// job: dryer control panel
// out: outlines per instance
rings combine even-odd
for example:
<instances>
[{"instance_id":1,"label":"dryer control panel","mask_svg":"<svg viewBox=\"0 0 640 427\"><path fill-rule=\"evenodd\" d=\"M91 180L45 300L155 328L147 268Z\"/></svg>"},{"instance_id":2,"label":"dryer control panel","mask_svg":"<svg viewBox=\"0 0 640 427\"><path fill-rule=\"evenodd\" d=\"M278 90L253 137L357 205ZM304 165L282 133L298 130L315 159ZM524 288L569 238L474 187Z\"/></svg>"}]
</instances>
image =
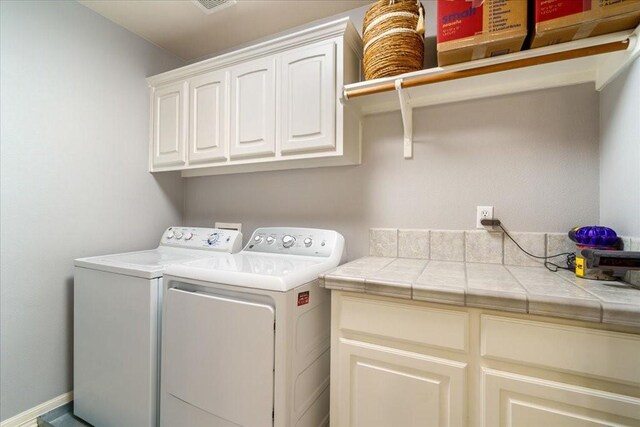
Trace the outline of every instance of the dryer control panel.
<instances>
[{"instance_id":1,"label":"dryer control panel","mask_svg":"<svg viewBox=\"0 0 640 427\"><path fill-rule=\"evenodd\" d=\"M245 252L251 252L298 255L325 257L329 257L336 251L343 252L343 245L339 243L344 240L338 238L339 234L335 231L331 230L291 227L269 227L265 228L259 228L255 230L249 241L243 250Z\"/></svg>"},{"instance_id":2,"label":"dryer control panel","mask_svg":"<svg viewBox=\"0 0 640 427\"><path fill-rule=\"evenodd\" d=\"M242 246L242 235L240 232L233 230L209 228L187 227L170 227L163 233L160 244L162 246L177 247L189 249L200 249L220 252L233 253L238 252Z\"/></svg>"}]
</instances>

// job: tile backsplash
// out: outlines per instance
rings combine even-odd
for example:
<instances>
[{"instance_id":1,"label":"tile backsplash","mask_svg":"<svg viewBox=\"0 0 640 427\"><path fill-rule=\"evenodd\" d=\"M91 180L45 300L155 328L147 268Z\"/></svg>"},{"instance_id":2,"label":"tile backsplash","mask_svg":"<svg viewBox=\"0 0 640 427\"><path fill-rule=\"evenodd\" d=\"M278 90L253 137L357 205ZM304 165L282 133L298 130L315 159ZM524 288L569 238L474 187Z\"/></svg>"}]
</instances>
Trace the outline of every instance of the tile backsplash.
<instances>
[{"instance_id":1,"label":"tile backsplash","mask_svg":"<svg viewBox=\"0 0 640 427\"><path fill-rule=\"evenodd\" d=\"M369 241L369 251L371 256L394 257L398 257L398 229L372 228L369 233L370 238Z\"/></svg>"},{"instance_id":2,"label":"tile backsplash","mask_svg":"<svg viewBox=\"0 0 640 427\"><path fill-rule=\"evenodd\" d=\"M438 230L432 230L430 233L430 259L441 261L464 261L465 259L464 231Z\"/></svg>"},{"instance_id":3,"label":"tile backsplash","mask_svg":"<svg viewBox=\"0 0 640 427\"><path fill-rule=\"evenodd\" d=\"M369 252L371 256L422 259L442 261L474 262L488 264L502 264L514 266L543 266L543 260L534 258L524 253L501 231L470 230L437 230L373 228L370 231ZM536 256L551 255L575 252L575 244L568 237L566 233L550 233L510 232L510 234L521 247ZM640 238L621 237L625 250L640 251ZM640 287L640 271L629 271L625 277L628 282ZM565 262L563 256L548 261L559 263Z\"/></svg>"}]
</instances>

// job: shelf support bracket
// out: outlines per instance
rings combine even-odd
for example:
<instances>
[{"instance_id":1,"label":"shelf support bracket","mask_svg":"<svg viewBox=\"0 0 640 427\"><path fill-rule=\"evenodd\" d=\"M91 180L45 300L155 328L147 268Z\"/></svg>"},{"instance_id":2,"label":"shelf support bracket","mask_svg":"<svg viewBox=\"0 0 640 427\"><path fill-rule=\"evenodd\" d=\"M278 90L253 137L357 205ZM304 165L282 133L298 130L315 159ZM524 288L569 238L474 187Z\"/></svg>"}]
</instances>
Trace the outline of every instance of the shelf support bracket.
<instances>
[{"instance_id":1,"label":"shelf support bracket","mask_svg":"<svg viewBox=\"0 0 640 427\"><path fill-rule=\"evenodd\" d=\"M395 87L399 97L399 101L403 124L404 132L404 141L403 145L404 149L404 158L409 159L413 158L413 130L412 126L413 118L413 109L410 103L410 98L405 88L402 88L403 79L395 79Z\"/></svg>"}]
</instances>

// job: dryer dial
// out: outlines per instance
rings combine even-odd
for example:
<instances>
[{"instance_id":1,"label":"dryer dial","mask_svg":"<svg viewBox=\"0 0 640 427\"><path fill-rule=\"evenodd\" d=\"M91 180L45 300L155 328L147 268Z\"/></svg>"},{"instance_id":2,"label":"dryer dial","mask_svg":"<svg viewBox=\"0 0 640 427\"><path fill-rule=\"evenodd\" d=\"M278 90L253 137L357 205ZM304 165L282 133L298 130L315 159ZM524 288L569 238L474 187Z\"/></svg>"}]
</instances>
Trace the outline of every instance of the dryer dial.
<instances>
[{"instance_id":1,"label":"dryer dial","mask_svg":"<svg viewBox=\"0 0 640 427\"><path fill-rule=\"evenodd\" d=\"M296 240L293 236L289 235L285 235L282 239L282 243L284 248L289 248L293 246Z\"/></svg>"}]
</instances>

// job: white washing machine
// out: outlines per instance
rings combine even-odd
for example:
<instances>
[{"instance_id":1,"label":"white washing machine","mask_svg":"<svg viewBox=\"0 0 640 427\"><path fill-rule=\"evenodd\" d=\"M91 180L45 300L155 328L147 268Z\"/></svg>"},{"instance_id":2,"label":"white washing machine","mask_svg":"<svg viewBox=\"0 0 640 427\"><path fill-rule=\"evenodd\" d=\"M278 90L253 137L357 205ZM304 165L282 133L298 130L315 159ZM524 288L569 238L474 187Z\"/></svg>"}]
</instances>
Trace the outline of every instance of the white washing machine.
<instances>
[{"instance_id":1,"label":"white washing machine","mask_svg":"<svg viewBox=\"0 0 640 427\"><path fill-rule=\"evenodd\" d=\"M261 228L256 230L248 244L239 254L170 266L165 274L165 295L163 311L161 398L161 427L259 426L323 426L329 423L330 292L319 286L318 275L340 264L345 258L344 238L335 231L301 228Z\"/></svg>"},{"instance_id":2,"label":"white washing machine","mask_svg":"<svg viewBox=\"0 0 640 427\"><path fill-rule=\"evenodd\" d=\"M163 233L158 249L79 259L75 260L74 283L74 414L98 427L116 426L120 427L157 426L159 410L159 369L161 308L163 272L171 264L211 258L240 250L243 237L238 231L185 227L170 227Z\"/></svg>"}]
</instances>

